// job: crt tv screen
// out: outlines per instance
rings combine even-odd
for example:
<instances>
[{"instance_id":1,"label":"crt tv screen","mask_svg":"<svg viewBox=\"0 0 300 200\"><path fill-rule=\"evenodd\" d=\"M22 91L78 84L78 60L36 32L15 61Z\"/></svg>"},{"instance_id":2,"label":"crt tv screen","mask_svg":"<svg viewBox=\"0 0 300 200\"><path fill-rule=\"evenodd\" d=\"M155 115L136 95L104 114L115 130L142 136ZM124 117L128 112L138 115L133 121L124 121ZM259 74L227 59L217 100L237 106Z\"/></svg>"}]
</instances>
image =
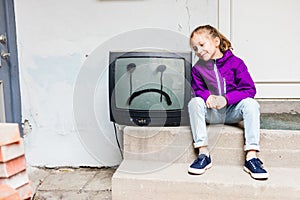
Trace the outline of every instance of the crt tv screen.
<instances>
[{"instance_id":1,"label":"crt tv screen","mask_svg":"<svg viewBox=\"0 0 300 200\"><path fill-rule=\"evenodd\" d=\"M110 104L110 117L111 121L124 125L153 126L173 126L188 125L189 119L188 120L187 104L190 99L191 92L190 87L191 57L191 52L148 52L143 51L139 52L109 52L109 82Z\"/></svg>"}]
</instances>

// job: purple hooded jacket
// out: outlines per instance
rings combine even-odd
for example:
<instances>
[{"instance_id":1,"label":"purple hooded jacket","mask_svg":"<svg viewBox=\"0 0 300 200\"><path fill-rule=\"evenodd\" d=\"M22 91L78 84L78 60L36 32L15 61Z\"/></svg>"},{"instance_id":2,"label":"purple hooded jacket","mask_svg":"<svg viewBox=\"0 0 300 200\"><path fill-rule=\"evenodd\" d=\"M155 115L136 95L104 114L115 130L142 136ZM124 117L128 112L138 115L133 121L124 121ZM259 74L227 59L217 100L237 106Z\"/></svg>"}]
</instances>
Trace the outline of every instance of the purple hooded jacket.
<instances>
[{"instance_id":1,"label":"purple hooded jacket","mask_svg":"<svg viewBox=\"0 0 300 200\"><path fill-rule=\"evenodd\" d=\"M227 105L235 104L244 99L248 97L253 98L256 93L256 89L253 81L244 62L239 58L234 55L231 50L227 50L224 54L222 58L214 60L206 61L199 59L197 63L193 66L192 71L192 81L191 83L195 96L203 98L205 102L211 94L216 95L222 95L226 97L227 101Z\"/></svg>"}]
</instances>

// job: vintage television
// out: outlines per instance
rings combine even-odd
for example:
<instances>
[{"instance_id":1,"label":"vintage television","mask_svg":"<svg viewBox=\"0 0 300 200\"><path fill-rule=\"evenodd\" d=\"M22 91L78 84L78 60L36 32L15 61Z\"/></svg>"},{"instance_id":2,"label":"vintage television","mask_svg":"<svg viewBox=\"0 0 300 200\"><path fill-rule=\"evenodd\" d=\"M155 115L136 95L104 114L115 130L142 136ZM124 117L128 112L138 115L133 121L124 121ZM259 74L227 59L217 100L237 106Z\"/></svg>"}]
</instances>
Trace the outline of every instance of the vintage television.
<instances>
[{"instance_id":1,"label":"vintage television","mask_svg":"<svg viewBox=\"0 0 300 200\"><path fill-rule=\"evenodd\" d=\"M192 57L191 52L146 51L137 51L133 52L109 52L109 84L110 120L121 125L144 126L183 126L189 124L189 119L187 105L191 97L191 90L190 86Z\"/></svg>"}]
</instances>

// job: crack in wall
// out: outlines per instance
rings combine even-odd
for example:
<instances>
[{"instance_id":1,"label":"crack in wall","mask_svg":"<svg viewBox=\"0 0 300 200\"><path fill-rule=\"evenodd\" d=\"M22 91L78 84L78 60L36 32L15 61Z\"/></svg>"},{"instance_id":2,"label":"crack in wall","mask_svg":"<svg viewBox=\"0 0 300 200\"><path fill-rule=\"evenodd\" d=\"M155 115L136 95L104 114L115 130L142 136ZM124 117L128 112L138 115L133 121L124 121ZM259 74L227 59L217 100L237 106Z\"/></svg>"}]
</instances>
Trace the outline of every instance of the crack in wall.
<instances>
[{"instance_id":1,"label":"crack in wall","mask_svg":"<svg viewBox=\"0 0 300 200\"><path fill-rule=\"evenodd\" d=\"M191 32L190 27L190 22L191 16L189 6L189 0L186 0L185 3L185 8L187 13L188 19L187 23L188 29L189 34Z\"/></svg>"}]
</instances>

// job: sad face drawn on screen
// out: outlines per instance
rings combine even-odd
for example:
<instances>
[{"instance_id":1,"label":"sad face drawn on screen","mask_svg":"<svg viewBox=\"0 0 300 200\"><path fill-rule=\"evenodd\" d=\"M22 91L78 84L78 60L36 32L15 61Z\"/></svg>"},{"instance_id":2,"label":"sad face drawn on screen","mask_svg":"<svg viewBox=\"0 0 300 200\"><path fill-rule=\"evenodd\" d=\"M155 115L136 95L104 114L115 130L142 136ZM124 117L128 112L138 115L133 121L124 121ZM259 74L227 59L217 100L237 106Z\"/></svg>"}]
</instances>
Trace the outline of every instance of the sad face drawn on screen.
<instances>
[{"instance_id":1,"label":"sad face drawn on screen","mask_svg":"<svg viewBox=\"0 0 300 200\"><path fill-rule=\"evenodd\" d=\"M130 74L130 96L128 100L128 105L130 106L134 99L139 96L146 93L156 93L160 94L160 103L162 103L163 95L168 106L172 105L172 101L170 97L167 93L163 91L163 73L166 69L167 68L166 65L160 65L156 68L156 72L160 73L160 89L158 89L157 90L156 85L152 85L152 89L150 85L149 84L149 88L139 90L132 93L132 79L133 67L135 70L136 65L134 63L130 63L127 67L128 71ZM136 124L141 126L144 125L149 125L147 124L151 123L151 119L150 114L149 116L143 119L137 119L133 122ZM150 104L154 105L155 101L153 102L147 101L145 103L147 104L148 102L149 106L151 106ZM135 120L134 116L134 112L131 112L131 108L130 110L130 114ZM154 98L156 97L152 95L153 99ZM149 108L148 112L150 110Z\"/></svg>"}]
</instances>

